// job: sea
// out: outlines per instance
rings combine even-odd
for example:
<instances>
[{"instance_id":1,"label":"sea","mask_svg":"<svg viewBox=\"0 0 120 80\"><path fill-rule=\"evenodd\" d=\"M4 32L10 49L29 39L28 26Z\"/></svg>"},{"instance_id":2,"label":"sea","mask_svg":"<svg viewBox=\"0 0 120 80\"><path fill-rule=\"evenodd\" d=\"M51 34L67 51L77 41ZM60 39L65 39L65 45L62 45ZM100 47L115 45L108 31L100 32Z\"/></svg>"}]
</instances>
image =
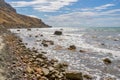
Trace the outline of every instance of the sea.
<instances>
[{"instance_id":1,"label":"sea","mask_svg":"<svg viewBox=\"0 0 120 80\"><path fill-rule=\"evenodd\" d=\"M112 80L120 80L120 27L96 27L84 28L74 27L70 28L62 27L54 27L52 28L40 28L22 29L10 29L10 31L18 36L22 39L25 44L27 48L34 49L38 50L38 51L46 56L50 59L56 59L60 62L62 63L66 63L69 65L68 70L71 71L77 71L82 72L86 74L92 75L92 80L104 80L110 78L112 78ZM53 41L55 43L51 45L50 46L49 42L47 47L43 46L42 43L43 40L49 41ZM111 60L112 63L108 64L107 64L102 60L107 59ZM56 31L61 31L62 33L62 35L54 35L55 30ZM67 49L72 45L73 45L77 48L75 50L71 50Z\"/></svg>"}]
</instances>

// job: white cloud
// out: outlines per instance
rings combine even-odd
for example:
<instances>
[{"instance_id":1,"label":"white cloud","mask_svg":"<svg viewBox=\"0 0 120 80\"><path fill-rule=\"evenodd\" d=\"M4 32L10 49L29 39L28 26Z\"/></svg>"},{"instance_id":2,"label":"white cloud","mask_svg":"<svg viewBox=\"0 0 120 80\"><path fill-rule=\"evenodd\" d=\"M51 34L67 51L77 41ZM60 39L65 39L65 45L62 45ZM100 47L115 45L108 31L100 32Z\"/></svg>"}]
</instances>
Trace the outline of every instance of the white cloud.
<instances>
[{"instance_id":1,"label":"white cloud","mask_svg":"<svg viewBox=\"0 0 120 80\"><path fill-rule=\"evenodd\" d=\"M92 8L86 8L80 9L83 11L100 11L108 8L109 7L115 6L115 4L106 4L104 5Z\"/></svg>"},{"instance_id":2,"label":"white cloud","mask_svg":"<svg viewBox=\"0 0 120 80\"><path fill-rule=\"evenodd\" d=\"M116 6L113 4L105 4L107 5L103 5L98 7L93 8L96 10L101 10L109 8L107 7Z\"/></svg>"},{"instance_id":3,"label":"white cloud","mask_svg":"<svg viewBox=\"0 0 120 80\"><path fill-rule=\"evenodd\" d=\"M15 7L29 7L27 6L34 7L32 8L39 11L48 12L53 12L58 10L65 6L70 5L70 4L78 1L79 0L33 0L28 2L26 1L19 1L11 2L11 5Z\"/></svg>"},{"instance_id":4,"label":"white cloud","mask_svg":"<svg viewBox=\"0 0 120 80\"><path fill-rule=\"evenodd\" d=\"M51 16L47 19L45 21L49 24L53 26L64 26L62 27L70 26L74 26L72 27L79 26L120 26L120 14L116 12L120 12L120 9L113 9L115 10L110 10L103 12L104 11L99 12L95 11L90 11L78 12L74 12L66 14L55 16Z\"/></svg>"}]
</instances>

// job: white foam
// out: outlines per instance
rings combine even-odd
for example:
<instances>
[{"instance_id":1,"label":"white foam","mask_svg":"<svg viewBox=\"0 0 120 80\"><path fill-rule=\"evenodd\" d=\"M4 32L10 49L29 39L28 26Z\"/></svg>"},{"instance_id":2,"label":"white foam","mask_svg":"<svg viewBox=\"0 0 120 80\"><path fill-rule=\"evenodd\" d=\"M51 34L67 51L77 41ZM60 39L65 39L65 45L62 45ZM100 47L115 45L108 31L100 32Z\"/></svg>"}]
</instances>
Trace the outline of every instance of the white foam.
<instances>
[{"instance_id":1,"label":"white foam","mask_svg":"<svg viewBox=\"0 0 120 80\"><path fill-rule=\"evenodd\" d=\"M26 33L26 29L22 29L18 32L16 28L16 31L15 29L11 29L12 32L15 33L20 33L20 35L24 36L28 36L28 34L37 35L38 34L42 34L46 36L43 36L47 39L55 41L55 43L59 44L57 45L63 45L61 46L67 47L72 44L76 45L77 47L81 47L87 49L89 49L95 52L97 52L101 53L99 52L104 53L111 53L114 57L118 56L116 57L120 57L120 51L110 50L111 49L100 48L93 45L88 44L84 41L86 40L82 38L83 37L81 36L85 34L79 34L67 33L69 31L74 31L83 30L86 28L78 28L80 29L76 28L39 28L41 29L36 28L34 29L30 30L32 31L27 31ZM54 31L59 30L61 29L65 30L62 32L65 34L61 36L57 36L53 35ZM63 41L58 41L61 39Z\"/></svg>"}]
</instances>

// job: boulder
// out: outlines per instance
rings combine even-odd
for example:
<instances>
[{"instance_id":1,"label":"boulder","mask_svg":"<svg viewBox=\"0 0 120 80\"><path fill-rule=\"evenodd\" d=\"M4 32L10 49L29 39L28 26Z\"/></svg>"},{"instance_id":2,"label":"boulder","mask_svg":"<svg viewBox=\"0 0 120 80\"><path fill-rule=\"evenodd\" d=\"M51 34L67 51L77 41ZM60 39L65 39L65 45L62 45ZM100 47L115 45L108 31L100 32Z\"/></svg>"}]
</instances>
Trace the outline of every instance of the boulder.
<instances>
[{"instance_id":1,"label":"boulder","mask_svg":"<svg viewBox=\"0 0 120 80\"><path fill-rule=\"evenodd\" d=\"M56 31L55 30L54 35L62 35L62 31Z\"/></svg>"},{"instance_id":2,"label":"boulder","mask_svg":"<svg viewBox=\"0 0 120 80\"><path fill-rule=\"evenodd\" d=\"M72 80L83 80L82 73L80 72L66 72L66 78Z\"/></svg>"}]
</instances>

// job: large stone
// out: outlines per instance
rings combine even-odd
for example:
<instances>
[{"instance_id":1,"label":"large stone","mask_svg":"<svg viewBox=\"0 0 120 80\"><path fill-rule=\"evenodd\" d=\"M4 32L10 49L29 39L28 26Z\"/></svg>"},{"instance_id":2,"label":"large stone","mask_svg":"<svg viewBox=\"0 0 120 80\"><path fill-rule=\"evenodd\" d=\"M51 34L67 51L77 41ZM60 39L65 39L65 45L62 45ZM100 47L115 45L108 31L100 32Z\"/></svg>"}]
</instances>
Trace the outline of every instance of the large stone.
<instances>
[{"instance_id":1,"label":"large stone","mask_svg":"<svg viewBox=\"0 0 120 80\"><path fill-rule=\"evenodd\" d=\"M83 80L82 73L80 72L66 72L66 78L72 80Z\"/></svg>"},{"instance_id":2,"label":"large stone","mask_svg":"<svg viewBox=\"0 0 120 80\"><path fill-rule=\"evenodd\" d=\"M54 35L62 35L62 32L60 31L56 31L55 30Z\"/></svg>"}]
</instances>

